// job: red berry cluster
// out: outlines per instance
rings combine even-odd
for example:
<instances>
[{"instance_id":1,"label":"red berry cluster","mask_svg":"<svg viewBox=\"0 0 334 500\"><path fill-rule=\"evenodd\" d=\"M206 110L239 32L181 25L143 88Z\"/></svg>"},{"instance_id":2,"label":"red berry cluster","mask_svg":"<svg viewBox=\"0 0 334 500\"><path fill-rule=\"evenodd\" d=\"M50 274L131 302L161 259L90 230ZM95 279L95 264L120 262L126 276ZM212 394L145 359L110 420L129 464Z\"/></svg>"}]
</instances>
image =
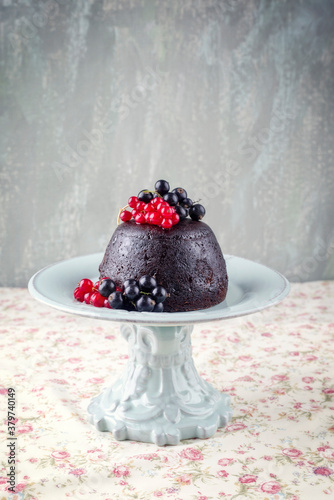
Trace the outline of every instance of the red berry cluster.
<instances>
[{"instance_id":1,"label":"red berry cluster","mask_svg":"<svg viewBox=\"0 0 334 500\"><path fill-rule=\"evenodd\" d=\"M139 200L137 196L131 196L128 201L128 205L133 211L128 211L126 206L121 212L119 217L124 223L133 219L138 224L147 224L145 223L156 225L166 229L170 228L180 221L180 216L175 212L175 208L165 201L159 196L156 197L147 203Z\"/></svg>"},{"instance_id":2,"label":"red berry cluster","mask_svg":"<svg viewBox=\"0 0 334 500\"><path fill-rule=\"evenodd\" d=\"M89 279L84 278L80 281L74 291L74 298L80 302L85 302L86 304L90 304L96 307L102 307L111 308L108 302L108 298L100 294L98 290L101 281L108 278L103 278L98 281L94 283ZM117 287L116 290L121 292L121 288Z\"/></svg>"}]
</instances>

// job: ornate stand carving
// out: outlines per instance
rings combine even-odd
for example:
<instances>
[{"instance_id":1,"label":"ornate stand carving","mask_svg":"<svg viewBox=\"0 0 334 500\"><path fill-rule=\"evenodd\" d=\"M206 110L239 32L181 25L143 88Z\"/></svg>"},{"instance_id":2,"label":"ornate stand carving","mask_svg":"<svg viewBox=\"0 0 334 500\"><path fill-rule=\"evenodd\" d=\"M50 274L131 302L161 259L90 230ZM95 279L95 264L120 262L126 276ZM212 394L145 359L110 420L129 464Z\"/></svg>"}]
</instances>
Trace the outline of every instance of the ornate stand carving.
<instances>
[{"instance_id":1,"label":"ornate stand carving","mask_svg":"<svg viewBox=\"0 0 334 500\"><path fill-rule=\"evenodd\" d=\"M183 439L196 438L207 438L213 435L219 427L225 426L231 418L230 397L219 392L199 376L193 361L190 336L193 326L143 326L139 324L125 324L121 326L121 334L129 342L129 360L127 368L122 377L111 387L106 389L98 396L93 398L88 408L90 422L100 431L111 431L117 440L131 440L155 443L159 445L171 444L176 445Z\"/></svg>"}]
</instances>

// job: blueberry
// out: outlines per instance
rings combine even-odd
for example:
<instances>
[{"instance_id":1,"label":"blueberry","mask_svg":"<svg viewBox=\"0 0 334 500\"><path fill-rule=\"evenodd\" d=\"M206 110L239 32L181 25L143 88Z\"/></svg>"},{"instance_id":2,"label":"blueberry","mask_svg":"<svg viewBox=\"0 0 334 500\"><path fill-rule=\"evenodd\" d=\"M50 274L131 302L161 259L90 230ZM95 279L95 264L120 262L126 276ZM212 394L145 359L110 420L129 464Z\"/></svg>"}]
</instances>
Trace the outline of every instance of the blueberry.
<instances>
[{"instance_id":1,"label":"blueberry","mask_svg":"<svg viewBox=\"0 0 334 500\"><path fill-rule=\"evenodd\" d=\"M153 311L154 312L163 312L164 308L163 303L157 303L154 308Z\"/></svg>"},{"instance_id":2,"label":"blueberry","mask_svg":"<svg viewBox=\"0 0 334 500\"><path fill-rule=\"evenodd\" d=\"M179 203L183 206L182 207L186 208L190 208L193 204L192 200L189 198L185 198Z\"/></svg>"},{"instance_id":3,"label":"blueberry","mask_svg":"<svg viewBox=\"0 0 334 500\"><path fill-rule=\"evenodd\" d=\"M101 295L105 297L109 297L109 295L116 291L116 285L114 281L108 278L102 280L99 285L98 290Z\"/></svg>"},{"instance_id":4,"label":"blueberry","mask_svg":"<svg viewBox=\"0 0 334 500\"><path fill-rule=\"evenodd\" d=\"M152 277L148 275L143 275L139 280L139 287L141 291L146 292L150 292L155 288L157 287L157 283L154 277Z\"/></svg>"},{"instance_id":5,"label":"blueberry","mask_svg":"<svg viewBox=\"0 0 334 500\"><path fill-rule=\"evenodd\" d=\"M109 304L112 309L119 309L123 308L124 303L123 298L122 292L118 291L116 291L109 295L108 300Z\"/></svg>"},{"instance_id":6,"label":"blueberry","mask_svg":"<svg viewBox=\"0 0 334 500\"><path fill-rule=\"evenodd\" d=\"M165 300L167 296L167 292L165 288L164 287L159 285L160 286L158 286L152 290L151 294L153 299L154 299L157 304L160 303L161 303Z\"/></svg>"},{"instance_id":7,"label":"blueberry","mask_svg":"<svg viewBox=\"0 0 334 500\"><path fill-rule=\"evenodd\" d=\"M147 204L148 203L153 199L153 193L148 190L143 190L138 193L138 197L139 201L142 201Z\"/></svg>"},{"instance_id":8,"label":"blueberry","mask_svg":"<svg viewBox=\"0 0 334 500\"><path fill-rule=\"evenodd\" d=\"M196 221L200 221L204 216L206 212L204 207L200 204L194 204L189 210L189 214L192 220Z\"/></svg>"},{"instance_id":9,"label":"blueberry","mask_svg":"<svg viewBox=\"0 0 334 500\"><path fill-rule=\"evenodd\" d=\"M172 193L175 193L178 197L179 202L187 198L187 193L184 188L179 187L172 190Z\"/></svg>"},{"instance_id":10,"label":"blueberry","mask_svg":"<svg viewBox=\"0 0 334 500\"><path fill-rule=\"evenodd\" d=\"M189 210L180 205L177 205L175 208L175 212L180 216L180 220L184 220L188 215L189 214Z\"/></svg>"},{"instance_id":11,"label":"blueberry","mask_svg":"<svg viewBox=\"0 0 334 500\"><path fill-rule=\"evenodd\" d=\"M164 180L160 180L156 182L155 186L155 190L161 195L167 194L169 192L170 188L170 186L168 182Z\"/></svg>"},{"instance_id":12,"label":"blueberry","mask_svg":"<svg viewBox=\"0 0 334 500\"><path fill-rule=\"evenodd\" d=\"M140 290L137 284L131 284L124 288L124 293L127 298L131 301L133 301L138 298L140 294Z\"/></svg>"},{"instance_id":13,"label":"blueberry","mask_svg":"<svg viewBox=\"0 0 334 500\"><path fill-rule=\"evenodd\" d=\"M154 300L148 295L143 295L137 300L136 304L137 310L140 312L152 312L156 304Z\"/></svg>"},{"instance_id":14,"label":"blueberry","mask_svg":"<svg viewBox=\"0 0 334 500\"><path fill-rule=\"evenodd\" d=\"M138 281L134 279L130 278L131 279L127 279L123 284L123 289L127 288L130 285L137 285L138 287Z\"/></svg>"},{"instance_id":15,"label":"blueberry","mask_svg":"<svg viewBox=\"0 0 334 500\"><path fill-rule=\"evenodd\" d=\"M179 201L178 196L174 193L170 193L172 192L168 193L163 196L163 200L167 202L170 206L174 206L177 205L178 201Z\"/></svg>"}]
</instances>

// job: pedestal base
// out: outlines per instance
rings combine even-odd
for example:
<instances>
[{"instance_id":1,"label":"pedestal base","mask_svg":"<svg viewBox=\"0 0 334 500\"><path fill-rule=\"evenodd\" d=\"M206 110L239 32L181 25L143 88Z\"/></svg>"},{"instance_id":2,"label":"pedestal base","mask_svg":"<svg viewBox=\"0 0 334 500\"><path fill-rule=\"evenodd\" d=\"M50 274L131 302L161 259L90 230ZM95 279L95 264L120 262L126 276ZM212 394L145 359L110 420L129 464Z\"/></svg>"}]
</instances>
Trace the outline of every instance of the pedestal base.
<instances>
[{"instance_id":1,"label":"pedestal base","mask_svg":"<svg viewBox=\"0 0 334 500\"><path fill-rule=\"evenodd\" d=\"M106 389L98 396L93 398L88 408L90 421L101 431L111 431L117 440L130 440L154 443L158 445L170 444L175 445L184 439L196 438L207 438L213 435L219 427L225 426L231 418L230 397L219 392L200 377L194 365L191 353L191 341L190 336L193 326L178 326L166 327L134 325L121 325L121 333L129 343L129 360L127 368L122 377L111 387Z\"/></svg>"}]
</instances>

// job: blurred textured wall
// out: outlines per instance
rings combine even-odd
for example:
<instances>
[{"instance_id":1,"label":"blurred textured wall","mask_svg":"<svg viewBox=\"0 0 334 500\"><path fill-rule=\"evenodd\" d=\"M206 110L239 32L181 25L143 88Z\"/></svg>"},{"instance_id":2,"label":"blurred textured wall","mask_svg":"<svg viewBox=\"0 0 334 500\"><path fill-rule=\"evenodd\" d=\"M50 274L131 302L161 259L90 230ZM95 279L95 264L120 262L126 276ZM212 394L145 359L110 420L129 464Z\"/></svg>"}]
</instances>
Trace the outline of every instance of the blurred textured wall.
<instances>
[{"instance_id":1,"label":"blurred textured wall","mask_svg":"<svg viewBox=\"0 0 334 500\"><path fill-rule=\"evenodd\" d=\"M330 0L261 1L257 0L145 0L45 0L2 0L0 11L0 146L1 176L0 199L0 285L24 286L35 271L58 260L103 250L115 228L118 209L126 204L128 197L143 188L152 188L157 179L166 178L173 187L184 186L193 200L201 199L207 210L205 221L213 228L224 252L253 259L275 268L291 279L301 281L334 277L334 215L333 116L334 2Z\"/></svg>"}]
</instances>

